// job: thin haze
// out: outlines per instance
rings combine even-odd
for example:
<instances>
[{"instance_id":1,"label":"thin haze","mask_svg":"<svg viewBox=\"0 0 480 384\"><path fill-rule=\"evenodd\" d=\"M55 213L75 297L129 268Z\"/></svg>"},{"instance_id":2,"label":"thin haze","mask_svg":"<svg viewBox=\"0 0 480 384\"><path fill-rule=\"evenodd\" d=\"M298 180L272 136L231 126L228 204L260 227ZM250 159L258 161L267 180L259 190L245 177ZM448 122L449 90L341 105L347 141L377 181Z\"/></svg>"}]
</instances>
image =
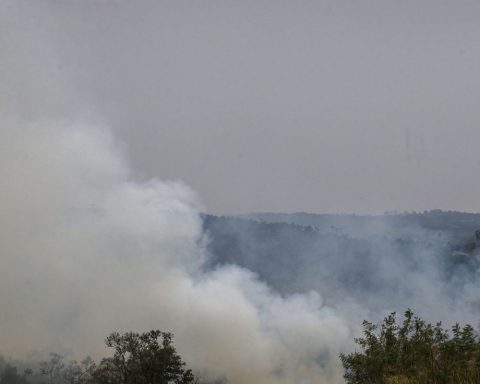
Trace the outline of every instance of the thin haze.
<instances>
[{"instance_id":1,"label":"thin haze","mask_svg":"<svg viewBox=\"0 0 480 384\"><path fill-rule=\"evenodd\" d=\"M36 77L30 91L36 95L54 94L59 79L74 83L50 107L99 116L115 130L130 155L136 173L141 178L159 177L184 181L198 191L209 211L217 213L263 211L378 212L389 210L419 210L435 208L478 211L479 128L480 64L480 3L475 1L194 1L3 1L1 7L2 72L33 65L34 71L2 84L2 93L15 94L15 87L29 76ZM44 113L33 106L29 113Z\"/></svg>"}]
</instances>

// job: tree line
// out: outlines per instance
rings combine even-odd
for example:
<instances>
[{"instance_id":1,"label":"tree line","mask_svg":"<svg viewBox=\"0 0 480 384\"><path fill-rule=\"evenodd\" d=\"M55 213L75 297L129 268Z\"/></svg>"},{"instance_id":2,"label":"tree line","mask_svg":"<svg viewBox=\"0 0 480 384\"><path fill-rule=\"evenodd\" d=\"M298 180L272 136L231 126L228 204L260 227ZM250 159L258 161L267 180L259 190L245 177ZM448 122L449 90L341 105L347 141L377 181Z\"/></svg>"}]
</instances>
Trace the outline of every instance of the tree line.
<instances>
[{"instance_id":1,"label":"tree line","mask_svg":"<svg viewBox=\"0 0 480 384\"><path fill-rule=\"evenodd\" d=\"M66 362L62 355L55 353L50 353L50 359L40 363L36 371L28 368L21 372L14 366L10 364L5 364L0 374L0 384L129 384L189 384L198 383L198 379L194 375L190 369L186 369L185 364L174 347L172 341L173 335L170 333L153 330L145 333L112 333L106 338L105 343L112 351L112 356L103 358L98 365L92 359L88 357L79 362L75 361Z\"/></svg>"},{"instance_id":2,"label":"tree line","mask_svg":"<svg viewBox=\"0 0 480 384\"><path fill-rule=\"evenodd\" d=\"M393 312L379 324L363 321L363 336L355 339L359 349L349 354L341 354L340 358L344 368L344 376L346 384L480 384L480 343L477 333L471 325L461 326L457 323L449 329L443 328L441 323L431 324L414 315L411 310L406 310L401 322ZM173 345L171 333L153 330L145 333L111 333L105 340L106 346L112 350L111 356L103 358L98 364L92 359L88 357L79 362L75 361L66 362L62 355L52 352L48 360L40 362L36 370L29 368L20 371L13 365L0 361L0 384L196 384L200 381L186 365Z\"/></svg>"}]
</instances>

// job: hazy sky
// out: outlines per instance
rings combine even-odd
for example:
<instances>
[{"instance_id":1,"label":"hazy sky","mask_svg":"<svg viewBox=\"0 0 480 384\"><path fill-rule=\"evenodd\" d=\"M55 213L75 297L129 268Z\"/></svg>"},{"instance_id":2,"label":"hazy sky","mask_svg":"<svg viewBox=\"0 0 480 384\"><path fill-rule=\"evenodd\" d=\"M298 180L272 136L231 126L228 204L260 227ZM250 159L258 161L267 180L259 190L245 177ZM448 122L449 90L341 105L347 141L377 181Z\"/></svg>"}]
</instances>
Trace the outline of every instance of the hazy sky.
<instances>
[{"instance_id":1,"label":"hazy sky","mask_svg":"<svg viewBox=\"0 0 480 384\"><path fill-rule=\"evenodd\" d=\"M28 119L95 120L112 127L125 147L139 178L157 177L182 180L196 190L211 213L232 213L258 211L381 212L388 210L421 210L435 208L480 211L480 1L389 1L385 0L345 1L232 1L0 0L0 112L19 115Z\"/></svg>"}]
</instances>

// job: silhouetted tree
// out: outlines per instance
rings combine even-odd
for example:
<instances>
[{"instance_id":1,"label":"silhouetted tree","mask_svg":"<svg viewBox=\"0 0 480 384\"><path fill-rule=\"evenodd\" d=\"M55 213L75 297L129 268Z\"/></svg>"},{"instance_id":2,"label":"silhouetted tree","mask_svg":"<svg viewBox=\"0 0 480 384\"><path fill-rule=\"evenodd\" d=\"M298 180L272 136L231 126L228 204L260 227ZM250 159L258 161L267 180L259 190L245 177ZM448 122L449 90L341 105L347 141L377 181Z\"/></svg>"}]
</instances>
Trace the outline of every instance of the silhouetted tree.
<instances>
[{"instance_id":1,"label":"silhouetted tree","mask_svg":"<svg viewBox=\"0 0 480 384\"><path fill-rule=\"evenodd\" d=\"M64 358L61 354L55 353L50 353L50 360L41 362L40 365L40 373L45 376L49 384L53 384L62 383L64 378L64 371L65 367Z\"/></svg>"},{"instance_id":2,"label":"silhouetted tree","mask_svg":"<svg viewBox=\"0 0 480 384\"><path fill-rule=\"evenodd\" d=\"M105 341L107 346L113 349L113 357L103 359L93 374L92 382L100 384L190 384L196 380L190 369L185 369L185 364L177 353L172 343L173 334L154 330L141 334L130 332L122 334L116 333L110 334Z\"/></svg>"},{"instance_id":3,"label":"silhouetted tree","mask_svg":"<svg viewBox=\"0 0 480 384\"><path fill-rule=\"evenodd\" d=\"M6 364L3 370L0 375L0 383L3 384L23 384L27 383L26 374L21 375L17 372L17 368L9 364Z\"/></svg>"}]
</instances>

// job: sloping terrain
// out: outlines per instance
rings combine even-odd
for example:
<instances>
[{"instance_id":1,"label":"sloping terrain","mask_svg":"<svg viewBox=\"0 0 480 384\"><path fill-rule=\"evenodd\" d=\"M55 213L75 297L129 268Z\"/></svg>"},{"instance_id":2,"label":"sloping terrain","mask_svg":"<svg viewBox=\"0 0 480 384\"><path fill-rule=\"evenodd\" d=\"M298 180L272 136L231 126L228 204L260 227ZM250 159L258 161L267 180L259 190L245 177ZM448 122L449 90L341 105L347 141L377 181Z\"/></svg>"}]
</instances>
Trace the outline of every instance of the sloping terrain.
<instances>
[{"instance_id":1,"label":"sloping terrain","mask_svg":"<svg viewBox=\"0 0 480 384\"><path fill-rule=\"evenodd\" d=\"M208 251L210 256L208 266L212 269L215 265L234 264L250 269L274 289L284 294L301 293L312 290L320 293L326 302L350 299L367 303L375 308L410 306L426 295L425 284L435 291L442 290L446 296L455 297L467 285L476 279L479 262L475 232L480 226L480 215L454 212L431 211L420 214L396 214L377 216L294 214L255 214L239 217L220 217L205 215L203 225L209 238Z\"/></svg>"}]
</instances>

